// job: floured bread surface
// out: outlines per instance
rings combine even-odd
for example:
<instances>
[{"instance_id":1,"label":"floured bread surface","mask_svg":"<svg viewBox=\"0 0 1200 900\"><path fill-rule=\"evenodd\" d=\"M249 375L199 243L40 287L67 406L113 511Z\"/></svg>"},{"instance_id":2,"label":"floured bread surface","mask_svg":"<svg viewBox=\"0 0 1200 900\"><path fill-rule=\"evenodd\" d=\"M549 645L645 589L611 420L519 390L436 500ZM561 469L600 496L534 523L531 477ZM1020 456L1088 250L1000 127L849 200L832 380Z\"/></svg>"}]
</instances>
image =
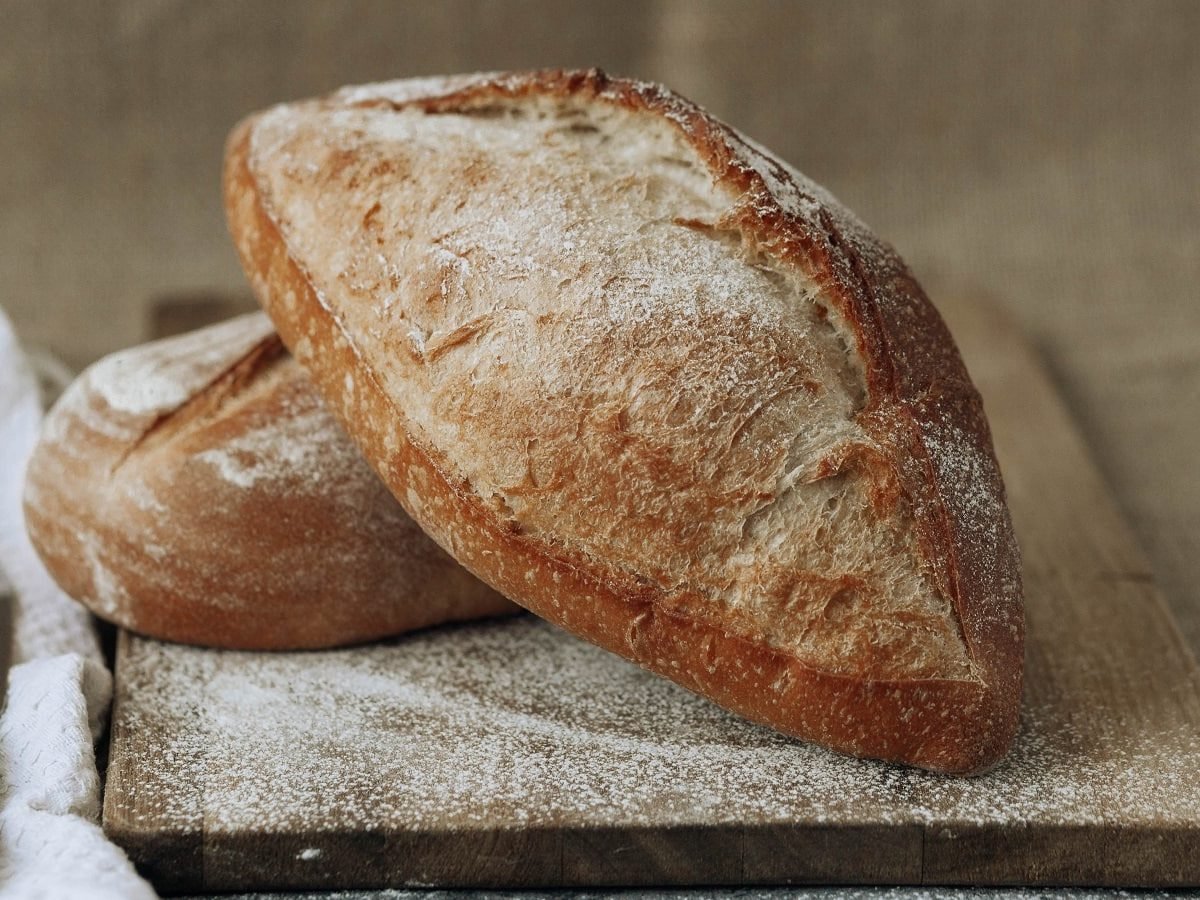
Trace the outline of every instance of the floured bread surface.
<instances>
[{"instance_id":1,"label":"floured bread surface","mask_svg":"<svg viewBox=\"0 0 1200 900\"><path fill-rule=\"evenodd\" d=\"M1023 622L1016 550L982 408L946 328L900 260L825 192L698 108L661 87L584 72L553 71L370 85L268 111L243 122L229 143L224 187L232 231L253 288L283 337L392 490L429 534L488 582L550 620L762 722L845 750L967 772L995 762L1016 730Z\"/></svg>"},{"instance_id":2,"label":"floured bread surface","mask_svg":"<svg viewBox=\"0 0 1200 900\"><path fill-rule=\"evenodd\" d=\"M589 558L602 558L674 595L700 596L688 609L761 637L819 668L852 675L871 672L890 677L970 677L970 663L950 605L922 570L905 501L865 463L879 451L856 421L867 392L853 341L810 278L772 262L736 225L739 198L717 189L699 157L666 119L637 122L628 110L545 100L493 105L464 114L349 108L321 116L319 128L286 109L268 115L255 131L254 155L287 243L308 268L333 315L352 333L376 335L368 360L391 394L401 396L417 440L442 452L454 470L511 528ZM432 167L462 171L456 184L422 177ZM312 171L324 177L323 191L311 198Z\"/></svg>"},{"instance_id":3,"label":"floured bread surface","mask_svg":"<svg viewBox=\"0 0 1200 900\"><path fill-rule=\"evenodd\" d=\"M275 335L266 317L256 313L185 336L135 348L104 359L81 375L49 415L27 479L26 502L31 534L51 573L67 591L104 618L151 636L224 647L280 648L334 646L451 620L509 611L508 603L470 576L418 529L370 470Z\"/></svg>"}]
</instances>

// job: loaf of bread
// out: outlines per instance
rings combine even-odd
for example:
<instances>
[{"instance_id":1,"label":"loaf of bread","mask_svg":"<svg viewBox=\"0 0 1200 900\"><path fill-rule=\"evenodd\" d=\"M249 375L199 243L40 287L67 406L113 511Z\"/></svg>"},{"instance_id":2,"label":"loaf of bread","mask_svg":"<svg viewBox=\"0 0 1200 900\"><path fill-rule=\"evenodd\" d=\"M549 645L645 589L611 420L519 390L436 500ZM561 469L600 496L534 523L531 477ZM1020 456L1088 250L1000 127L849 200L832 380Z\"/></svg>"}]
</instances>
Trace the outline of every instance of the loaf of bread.
<instances>
[{"instance_id":1,"label":"loaf of bread","mask_svg":"<svg viewBox=\"0 0 1200 900\"><path fill-rule=\"evenodd\" d=\"M1002 757L1017 728L1023 657L1022 590L1018 554L982 405L945 326L902 261L825 191L735 131L663 87L590 73L553 71L396 82L345 89L327 98L278 106L243 122L229 138L224 185L231 230L253 288L279 332L390 488L426 531L479 577L535 613L757 721L839 750L954 773L983 771Z\"/></svg>"},{"instance_id":2,"label":"loaf of bread","mask_svg":"<svg viewBox=\"0 0 1200 900\"><path fill-rule=\"evenodd\" d=\"M279 341L266 317L256 313L188 334L124 351L98 362L79 377L49 413L26 476L25 508L31 540L60 587L105 619L154 638L226 648L283 649L328 647L382 637L442 622L510 612L517 608L466 572L420 531L365 463Z\"/></svg>"}]
</instances>

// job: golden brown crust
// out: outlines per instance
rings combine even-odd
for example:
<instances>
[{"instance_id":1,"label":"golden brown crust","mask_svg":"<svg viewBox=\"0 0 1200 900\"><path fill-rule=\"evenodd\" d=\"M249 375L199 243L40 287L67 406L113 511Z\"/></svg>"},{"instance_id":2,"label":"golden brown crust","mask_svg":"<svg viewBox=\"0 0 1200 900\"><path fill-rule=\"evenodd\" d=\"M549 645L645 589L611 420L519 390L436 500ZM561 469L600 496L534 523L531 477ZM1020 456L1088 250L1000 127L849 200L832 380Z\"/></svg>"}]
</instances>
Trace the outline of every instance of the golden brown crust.
<instances>
[{"instance_id":1,"label":"golden brown crust","mask_svg":"<svg viewBox=\"0 0 1200 900\"><path fill-rule=\"evenodd\" d=\"M467 573L420 531L364 463L262 316L254 315L108 357L84 373L51 411L27 472L25 507L31 541L62 588L101 617L132 630L161 639L225 648L274 650L329 647L376 639L447 621L510 613L518 609Z\"/></svg>"},{"instance_id":2,"label":"golden brown crust","mask_svg":"<svg viewBox=\"0 0 1200 900\"><path fill-rule=\"evenodd\" d=\"M654 85L609 78L601 73L552 71L458 80L451 85L414 86L403 95L366 89L336 95L327 104L457 111L524 96L566 97L620 106L670 120L703 157L716 181L748 196L741 223L772 258L797 267L817 282L853 331L866 369L869 402L858 419L885 452L910 504L920 545L940 591L952 600L975 669L973 679L872 680L825 674L787 654L740 637L710 619L690 615L688 598L666 598L656 588L513 532L464 484L456 483L437 451L412 442L402 410L363 361L341 323L332 317L299 261L292 258L249 162L253 118L236 129L228 145L225 180L226 205L235 241L257 294L283 336L332 401L349 372L356 386L355 403L334 407L389 486L428 531L485 580L540 615L760 722L840 750L955 773L978 772L993 765L1009 746L1018 722L1023 646L1019 562L983 410L945 326L899 258L827 194L688 102Z\"/></svg>"}]
</instances>

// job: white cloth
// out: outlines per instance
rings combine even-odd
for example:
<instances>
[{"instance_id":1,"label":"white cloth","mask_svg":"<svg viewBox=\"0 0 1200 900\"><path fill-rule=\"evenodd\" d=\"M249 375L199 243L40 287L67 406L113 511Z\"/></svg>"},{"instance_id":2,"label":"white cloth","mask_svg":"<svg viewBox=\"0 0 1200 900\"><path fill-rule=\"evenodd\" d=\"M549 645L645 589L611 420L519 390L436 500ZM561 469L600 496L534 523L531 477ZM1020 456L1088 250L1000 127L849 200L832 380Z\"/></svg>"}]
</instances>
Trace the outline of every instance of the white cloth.
<instances>
[{"instance_id":1,"label":"white cloth","mask_svg":"<svg viewBox=\"0 0 1200 900\"><path fill-rule=\"evenodd\" d=\"M57 588L31 547L25 529L21 501L24 472L40 426L42 413L37 381L22 354L7 318L0 310L0 564L17 596L16 610L0 609L0 615L15 615L14 666L8 676L7 702L0 719L0 900L32 898L77 898L93 900L154 898L156 893L139 877L122 851L104 837L99 825L100 789L94 747L107 717L112 687L110 674L104 666L94 628L86 612Z\"/></svg>"},{"instance_id":2,"label":"white cloth","mask_svg":"<svg viewBox=\"0 0 1200 900\"><path fill-rule=\"evenodd\" d=\"M75 653L100 663L101 655L94 628L85 610L61 592L45 570L30 544L25 527L21 500L25 468L38 436L42 412L37 380L22 353L8 320L0 309L0 569L7 575L19 598L19 608L16 612L14 663L36 657Z\"/></svg>"},{"instance_id":3,"label":"white cloth","mask_svg":"<svg viewBox=\"0 0 1200 900\"><path fill-rule=\"evenodd\" d=\"M93 747L102 730L111 696L111 677L103 665L74 653L19 664L11 671L6 709L0 722L0 761L5 779L3 805L0 814L0 898L86 898L90 900L135 900L157 896L137 874L121 850L106 839L98 823L100 787Z\"/></svg>"}]
</instances>

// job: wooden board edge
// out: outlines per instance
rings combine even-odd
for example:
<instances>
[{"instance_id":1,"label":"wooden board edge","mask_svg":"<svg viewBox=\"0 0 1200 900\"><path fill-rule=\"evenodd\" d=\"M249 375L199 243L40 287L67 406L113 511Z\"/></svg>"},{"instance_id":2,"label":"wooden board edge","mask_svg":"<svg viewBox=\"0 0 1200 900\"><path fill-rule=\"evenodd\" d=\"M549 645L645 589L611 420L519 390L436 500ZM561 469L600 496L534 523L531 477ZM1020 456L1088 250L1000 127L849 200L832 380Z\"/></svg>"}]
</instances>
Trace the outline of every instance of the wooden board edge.
<instances>
[{"instance_id":1,"label":"wooden board edge","mask_svg":"<svg viewBox=\"0 0 1200 900\"><path fill-rule=\"evenodd\" d=\"M124 850L139 872L162 893L177 893L204 887L202 827L191 831L165 827L154 816L136 812L136 801L140 796L141 779L129 764L135 758L135 754L112 751L117 748L130 745L137 739L125 713L128 696L128 682L120 677L131 656L131 642L137 638L121 628L117 637L114 670L114 688L109 739L109 764L104 789L101 824L105 836Z\"/></svg>"},{"instance_id":2,"label":"wooden board edge","mask_svg":"<svg viewBox=\"0 0 1200 900\"><path fill-rule=\"evenodd\" d=\"M273 890L416 888L571 888L668 885L679 886L849 883L860 884L920 884L921 826L855 825L832 825L760 825L737 828L726 825L674 825L662 828L529 828L364 833L324 832L260 835L206 833L204 845L204 889L219 891L262 890L265 883ZM863 848L872 847L872 857L865 858Z\"/></svg>"},{"instance_id":3,"label":"wooden board edge","mask_svg":"<svg viewBox=\"0 0 1200 900\"><path fill-rule=\"evenodd\" d=\"M964 825L939 825L926 828L922 883L943 886L982 885L992 886L1141 888L1152 889L1200 887L1200 828L1150 825L1144 828L1113 827L1109 822L1089 825L1041 825L1028 827Z\"/></svg>"},{"instance_id":4,"label":"wooden board edge","mask_svg":"<svg viewBox=\"0 0 1200 900\"><path fill-rule=\"evenodd\" d=\"M631 887L774 886L836 884L873 885L1183 888L1200 886L1200 830L1179 827L1115 828L1100 822L1093 825L983 826L975 825L752 826L734 832L723 826L683 826L658 829L517 829L475 831L276 834L272 835L206 834L202 869L175 872L169 880L150 877L161 891L264 891L370 890L416 888L463 889L526 889ZM154 848L161 853L169 843L160 839ZM872 847L873 857L865 857L863 847Z\"/></svg>"}]
</instances>

